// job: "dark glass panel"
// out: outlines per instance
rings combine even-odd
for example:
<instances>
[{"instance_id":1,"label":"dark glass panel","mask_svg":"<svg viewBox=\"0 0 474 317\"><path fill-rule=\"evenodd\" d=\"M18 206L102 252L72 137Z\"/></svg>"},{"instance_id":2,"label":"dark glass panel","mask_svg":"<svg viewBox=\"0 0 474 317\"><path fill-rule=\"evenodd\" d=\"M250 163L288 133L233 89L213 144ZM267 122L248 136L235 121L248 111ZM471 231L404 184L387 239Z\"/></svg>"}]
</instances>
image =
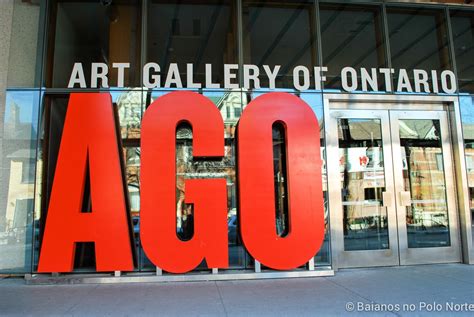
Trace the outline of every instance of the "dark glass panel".
<instances>
[{"instance_id":1,"label":"dark glass panel","mask_svg":"<svg viewBox=\"0 0 474 317\"><path fill-rule=\"evenodd\" d=\"M441 71L452 69L452 65L449 57L447 29L443 10L434 10L422 8L410 8L388 7L387 12L392 67L396 69L406 69L410 78L413 77L412 69L420 69L428 71L433 70L438 71L438 79Z\"/></svg>"},{"instance_id":2,"label":"dark glass panel","mask_svg":"<svg viewBox=\"0 0 474 317\"><path fill-rule=\"evenodd\" d=\"M147 52L147 62L153 62L159 64L161 71L161 86L163 86L168 68L170 63L177 63L184 86L186 82L186 64L190 63L194 64L194 82L205 85L205 64L212 64L212 82L223 84L223 64L237 64L237 30L235 1L225 0L188 1L151 0L148 5Z\"/></svg>"},{"instance_id":3,"label":"dark glass panel","mask_svg":"<svg viewBox=\"0 0 474 317\"><path fill-rule=\"evenodd\" d=\"M243 0L243 37L244 63L257 65L261 69L262 65L268 65L272 68L276 65L282 65L276 80L276 87L287 88L293 88L293 68L298 65L306 66L311 74L312 67L317 64L317 57L314 6L313 1ZM268 77L262 72L260 79L262 88L268 86ZM313 80L310 87L314 87Z\"/></svg>"},{"instance_id":4,"label":"dark glass panel","mask_svg":"<svg viewBox=\"0 0 474 317\"><path fill-rule=\"evenodd\" d=\"M48 50L46 69L46 87L67 87L75 61L82 62L87 87L91 87L91 63L99 62L107 64L109 69L108 76L108 87L117 87L117 69L113 67L113 63L130 63L130 68L125 70L124 79L124 87L140 86L140 35L141 29L139 0L93 1L83 1L56 0L51 2L49 15Z\"/></svg>"},{"instance_id":5,"label":"dark glass panel","mask_svg":"<svg viewBox=\"0 0 474 317\"><path fill-rule=\"evenodd\" d=\"M325 88L341 88L340 75L341 69L347 66L351 66L357 70L362 67L367 68L374 68L386 66L385 50L381 14L379 6L358 6L341 4L337 5L326 5L320 6L323 60L323 65L328 67L327 80L325 84ZM379 76L379 86L383 83L381 76Z\"/></svg>"},{"instance_id":6,"label":"dark glass panel","mask_svg":"<svg viewBox=\"0 0 474 317\"><path fill-rule=\"evenodd\" d=\"M457 73L460 92L474 92L474 57L473 59L474 51L474 11L462 11L460 10L456 11L452 10L450 14L454 50L456 61Z\"/></svg>"}]
</instances>

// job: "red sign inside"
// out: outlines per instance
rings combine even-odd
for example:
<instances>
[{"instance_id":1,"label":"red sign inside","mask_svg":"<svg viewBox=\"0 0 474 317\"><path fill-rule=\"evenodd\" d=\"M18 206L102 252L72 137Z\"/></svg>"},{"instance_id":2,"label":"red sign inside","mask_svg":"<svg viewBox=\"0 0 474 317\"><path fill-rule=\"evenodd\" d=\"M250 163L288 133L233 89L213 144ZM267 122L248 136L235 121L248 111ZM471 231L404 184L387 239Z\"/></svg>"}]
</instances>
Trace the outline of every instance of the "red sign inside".
<instances>
[{"instance_id":1,"label":"red sign inside","mask_svg":"<svg viewBox=\"0 0 474 317\"><path fill-rule=\"evenodd\" d=\"M238 155L237 159L239 202L238 209L240 232L245 247L250 255L267 267L279 270L288 270L301 266L312 258L320 248L324 238L324 208L322 190L319 125L311 108L301 99L291 94L274 92L260 96L247 105L239 122L237 133ZM130 224L127 214L119 145L111 95L103 93L73 93L70 97L49 205L38 267L39 272L72 272L74 265L75 244L79 242L91 242L95 243L96 271L132 271L134 267ZM185 185L186 191L185 202L194 206L194 235L189 241L183 241L176 235L176 129L179 124L185 122L193 127L193 157L224 157L224 123L217 107L207 98L197 93L181 91L167 94L153 102L145 112L141 130L141 176L140 237L146 255L157 266L168 272L181 273L193 270L205 259L209 268L228 268L227 207L227 191L225 179L187 179ZM273 161L272 126L275 122L281 124L285 131L289 232L283 238L275 231L275 199ZM87 170L89 165L92 211L81 210Z\"/></svg>"}]
</instances>

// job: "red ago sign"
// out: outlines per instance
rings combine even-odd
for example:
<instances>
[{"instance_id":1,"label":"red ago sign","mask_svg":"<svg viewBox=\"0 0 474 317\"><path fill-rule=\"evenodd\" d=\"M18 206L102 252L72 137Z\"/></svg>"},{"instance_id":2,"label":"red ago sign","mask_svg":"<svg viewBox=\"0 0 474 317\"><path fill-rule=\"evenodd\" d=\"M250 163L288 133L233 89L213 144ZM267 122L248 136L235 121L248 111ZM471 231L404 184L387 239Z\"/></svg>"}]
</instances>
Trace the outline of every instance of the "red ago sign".
<instances>
[{"instance_id":1,"label":"red ago sign","mask_svg":"<svg viewBox=\"0 0 474 317\"><path fill-rule=\"evenodd\" d=\"M322 191L319 126L313 111L304 101L294 95L274 92L259 96L247 106L238 124L238 163L239 217L240 233L247 251L265 266L280 270L293 269L306 263L320 249L324 234L324 211ZM130 271L134 268L130 226L127 215L119 146L111 95L102 93L72 93L69 102L50 201L38 268L38 272L71 272L73 268L76 242L94 242L97 271ZM193 157L224 157L224 125L220 112L209 99L197 93L180 91L167 94L153 102L145 112L141 130L141 241L148 258L157 266L168 272L181 273L193 270L204 258L209 268L228 268L227 199L225 179L187 179L185 202L194 205L194 235L190 241L181 241L176 234L176 190L175 142L177 125L183 121L189 123L193 130ZM290 229L287 236L281 237L276 233L273 167L272 126L277 121L285 127L286 137L289 220ZM93 211L85 213L81 210L88 163Z\"/></svg>"}]
</instances>

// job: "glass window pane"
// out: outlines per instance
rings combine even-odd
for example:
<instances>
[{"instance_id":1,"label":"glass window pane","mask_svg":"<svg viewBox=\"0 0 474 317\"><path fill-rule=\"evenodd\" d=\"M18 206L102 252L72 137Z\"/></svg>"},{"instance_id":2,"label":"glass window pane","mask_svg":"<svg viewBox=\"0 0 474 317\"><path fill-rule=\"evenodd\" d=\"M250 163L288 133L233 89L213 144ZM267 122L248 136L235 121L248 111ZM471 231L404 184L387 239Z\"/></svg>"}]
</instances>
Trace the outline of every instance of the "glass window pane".
<instances>
[{"instance_id":1,"label":"glass window pane","mask_svg":"<svg viewBox=\"0 0 474 317\"><path fill-rule=\"evenodd\" d=\"M340 73L343 67L350 66L356 69L363 68L371 68L384 67L386 64L384 40L383 39L381 14L379 6L359 6L343 5L321 5L320 11L322 40L323 60L323 65L328 67L328 71L326 74L327 80L325 84L325 88L341 88ZM381 77L378 81L381 85L383 81Z\"/></svg>"},{"instance_id":2,"label":"glass window pane","mask_svg":"<svg viewBox=\"0 0 474 317\"><path fill-rule=\"evenodd\" d=\"M293 88L293 68L298 65L306 66L311 72L312 67L317 64L316 34L315 27L314 6L313 1L302 1L256 0L243 0L243 31L244 63L257 65L261 69L262 65L268 65L272 68L276 65L282 65L275 86L283 88ZM268 87L268 77L261 73L260 80L261 87ZM311 81L312 88L315 82Z\"/></svg>"},{"instance_id":3,"label":"glass window pane","mask_svg":"<svg viewBox=\"0 0 474 317\"><path fill-rule=\"evenodd\" d=\"M452 68L451 62L449 57L448 42L448 36L443 10L433 10L421 8L408 8L388 7L387 12L392 67L396 69L406 69L411 80L413 78L413 69L420 69L428 71L433 70L438 71L438 79L441 70L448 70Z\"/></svg>"},{"instance_id":4,"label":"glass window pane","mask_svg":"<svg viewBox=\"0 0 474 317\"><path fill-rule=\"evenodd\" d=\"M31 267L32 243L33 228L32 224L34 209L34 195L36 160L36 145L38 126L38 115L40 92L36 91L25 91L21 92L7 92L5 111L0 131L1 160L0 183L0 272L11 273L22 273L29 272Z\"/></svg>"},{"instance_id":5,"label":"glass window pane","mask_svg":"<svg viewBox=\"0 0 474 317\"><path fill-rule=\"evenodd\" d=\"M236 2L228 0L222 1L175 1L151 0L148 5L147 54L147 62L154 62L161 66L161 87L163 87L166 78L166 74L170 63L178 63L182 82L186 87L186 64L193 63L194 82L205 84L205 64L212 64L212 82L223 84L223 64L237 64L236 7Z\"/></svg>"},{"instance_id":6,"label":"glass window pane","mask_svg":"<svg viewBox=\"0 0 474 317\"><path fill-rule=\"evenodd\" d=\"M408 248L442 247L450 245L449 224L446 192L440 124L439 120L414 120L399 120L399 134L402 153L402 160L404 167L403 174L405 191L410 192L411 196L411 201L407 209L406 221L408 238Z\"/></svg>"},{"instance_id":7,"label":"glass window pane","mask_svg":"<svg viewBox=\"0 0 474 317\"><path fill-rule=\"evenodd\" d=\"M286 134L284 125L280 123L274 123L272 127L273 155L274 177L275 208L276 230L277 235L284 237L288 234L289 230L288 207L288 191L286 157Z\"/></svg>"},{"instance_id":8,"label":"glass window pane","mask_svg":"<svg viewBox=\"0 0 474 317\"><path fill-rule=\"evenodd\" d=\"M344 229L344 251L389 249L387 209L382 206L382 194L385 190L385 175L383 159L383 146L381 130L381 123L379 119L350 119L340 118L338 122L339 145L342 198Z\"/></svg>"},{"instance_id":9,"label":"glass window pane","mask_svg":"<svg viewBox=\"0 0 474 317\"><path fill-rule=\"evenodd\" d=\"M75 61L82 62L87 87L91 87L91 63L105 63L108 67L108 87L117 87L117 68L113 68L113 63L130 63L130 69L125 69L123 86L128 87L140 86L140 33L141 29L139 0L103 1L78 1L57 0L51 1L49 16L48 48L46 76L46 87L67 87ZM99 80L99 87L104 84Z\"/></svg>"},{"instance_id":10,"label":"glass window pane","mask_svg":"<svg viewBox=\"0 0 474 317\"><path fill-rule=\"evenodd\" d=\"M464 147L466 163L467 176L468 180L469 196L469 204L471 212L472 237L474 242L474 96L461 96L460 99L461 116L464 141Z\"/></svg>"},{"instance_id":11,"label":"glass window pane","mask_svg":"<svg viewBox=\"0 0 474 317\"><path fill-rule=\"evenodd\" d=\"M459 11L451 10L450 15L452 30L454 50L456 61L457 72L460 92L474 92L474 61L473 57L474 51L474 11L465 11L457 10Z\"/></svg>"},{"instance_id":12,"label":"glass window pane","mask_svg":"<svg viewBox=\"0 0 474 317\"><path fill-rule=\"evenodd\" d=\"M117 108L119 119L121 138L124 139L140 139L140 130L143 113L142 101L145 99L145 95L140 88L127 91L111 91L112 99Z\"/></svg>"}]
</instances>

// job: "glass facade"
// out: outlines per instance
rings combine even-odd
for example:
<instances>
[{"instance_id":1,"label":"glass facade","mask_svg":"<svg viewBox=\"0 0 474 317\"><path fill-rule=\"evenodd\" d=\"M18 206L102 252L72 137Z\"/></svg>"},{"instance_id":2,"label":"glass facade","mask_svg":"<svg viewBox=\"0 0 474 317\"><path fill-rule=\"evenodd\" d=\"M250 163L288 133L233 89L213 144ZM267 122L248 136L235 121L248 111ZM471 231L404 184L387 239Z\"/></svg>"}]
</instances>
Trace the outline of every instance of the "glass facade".
<instances>
[{"instance_id":1,"label":"glass facade","mask_svg":"<svg viewBox=\"0 0 474 317\"><path fill-rule=\"evenodd\" d=\"M277 78L276 87L284 88L292 86L293 68L298 65L305 66L309 69L318 64L317 59L316 26L314 22L315 10L313 1L292 1L264 0L260 1L244 0L242 9L243 47L243 63L252 64L262 67L264 65L280 65L281 69ZM268 78L263 77L262 87L268 87Z\"/></svg>"},{"instance_id":2,"label":"glass facade","mask_svg":"<svg viewBox=\"0 0 474 317\"><path fill-rule=\"evenodd\" d=\"M176 63L184 79L188 65L192 63L193 73L193 81L202 85L205 83L206 64L212 65L212 77L214 83L224 84L224 64L236 64L238 60L237 53L237 30L235 1L181 1L153 0L148 3L147 14L148 19L147 26L146 53L146 61L158 64L164 74L168 71L170 63Z\"/></svg>"},{"instance_id":3,"label":"glass facade","mask_svg":"<svg viewBox=\"0 0 474 317\"><path fill-rule=\"evenodd\" d=\"M410 75L414 69L441 71L452 69L452 62L449 54L447 25L444 11L420 8L411 8L387 7L387 14L388 36L390 44L391 63L393 68L398 69L406 69Z\"/></svg>"},{"instance_id":4,"label":"glass facade","mask_svg":"<svg viewBox=\"0 0 474 317\"><path fill-rule=\"evenodd\" d=\"M97 83L97 87L112 87L117 86L117 75L118 69L113 63L129 63L129 68L125 70L123 87L135 87L140 85L140 64L141 24L141 8L138 0L122 1L66 1L58 0L49 2L47 41L47 55L45 63L45 74L44 83L46 87L61 88L68 88L69 78L75 62L82 62L84 66L84 76L88 83L91 78L92 63L100 63L96 72L100 73L104 71L104 66L108 67L109 71L106 77L108 82Z\"/></svg>"},{"instance_id":5,"label":"glass facade","mask_svg":"<svg viewBox=\"0 0 474 317\"><path fill-rule=\"evenodd\" d=\"M340 76L341 69L347 66L355 68L363 67L368 68L386 67L387 63L386 54L386 48L384 42L382 16L380 6L369 6L338 4L322 4L320 10L321 39L323 51L322 53L323 65L328 67L327 80L325 84L325 88L341 89ZM380 77L379 82L382 81Z\"/></svg>"},{"instance_id":6,"label":"glass facade","mask_svg":"<svg viewBox=\"0 0 474 317\"><path fill-rule=\"evenodd\" d=\"M462 92L467 92L474 93L474 62L471 55L474 50L474 11L458 10L452 10L450 13L450 17L452 29L453 44L456 62L459 86L459 90Z\"/></svg>"},{"instance_id":7,"label":"glass facade","mask_svg":"<svg viewBox=\"0 0 474 317\"><path fill-rule=\"evenodd\" d=\"M70 93L79 90L79 85L68 86L75 63L82 62L87 91L110 92L118 116L130 216L137 253L136 271L155 271L154 267L143 251L140 240L140 132L143 113L152 102L175 88L145 88L143 66L153 62L157 66L150 76L160 75L160 87L164 85L170 67L177 67L183 84L194 82L193 90L209 98L220 111L225 124L225 157L219 161L192 160L192 131L189 126L179 126L176 132L176 210L177 236L184 241L193 236L193 210L185 202L184 180L195 178L225 178L227 182L229 269L254 269L254 260L244 247L239 233L236 140L235 135L239 120L247 104L260 95L274 90L293 93L310 105L319 121L325 215L325 236L323 245L314 258L316 267L332 266L329 195L326 156L324 99L326 94L341 90L341 70L348 65L354 69L391 68L397 70L388 76L395 86L400 69L406 69L412 81L414 70L437 71L437 82L442 71L451 70L456 73L461 112L471 208L474 211L474 180L470 180L474 169L470 151L474 138L470 129L473 98L462 93L474 93L474 8L470 6L408 4L385 1L349 1L277 0L203 1L141 0L87 1L51 0L47 1L14 1L5 81L0 83L0 89L5 89L4 104L0 104L1 189L0 202L0 273L24 273L37 271L38 258L64 122ZM363 173L351 166L351 157L361 149L370 149L363 157L381 157L381 122L374 119L339 119L339 150L345 159L340 166L343 177L341 199L343 203L344 251L389 249L387 212L383 207L384 175L369 182L360 177ZM442 151L440 140L436 138L437 122L431 120L415 123L404 119L402 123L412 134L398 136L409 156L403 160L418 173L404 172L407 191L419 191L419 201L433 200L429 193L444 194L442 186L432 180L430 188L418 188L412 176L429 171L430 177L443 172L445 167L437 158ZM422 202L407 209L408 244L410 248L450 245L446 206ZM282 237L288 234L289 226L287 198L285 138L282 128L273 126L273 143L275 198L275 230ZM94 246L88 243L80 243L76 249L75 272L94 271ZM294 67L301 65L308 69L311 83L308 90L299 93L293 87ZM240 88L225 89L224 64L240 65L234 81ZM431 223L438 235L426 235L423 227L415 224L431 214L435 209L438 217ZM317 89L313 69L319 66L328 67L322 89ZM429 153L433 166L415 166L412 161L418 152ZM417 128L434 131L431 139L416 139ZM270 89L269 68L279 67L274 89ZM204 89L208 72L218 88ZM246 83L244 74L254 74L260 72L260 79ZM377 85L383 90L383 74L377 73ZM94 84L93 76L102 73L106 77ZM206 270L203 262L196 270Z\"/></svg>"},{"instance_id":8,"label":"glass facade","mask_svg":"<svg viewBox=\"0 0 474 317\"><path fill-rule=\"evenodd\" d=\"M474 96L462 96L460 99L460 104L462 116L462 126L464 142L464 147L466 164L466 168L468 188L469 205L472 229L474 230ZM472 238L474 242L474 233Z\"/></svg>"},{"instance_id":9,"label":"glass facade","mask_svg":"<svg viewBox=\"0 0 474 317\"><path fill-rule=\"evenodd\" d=\"M27 272L31 270L32 245L33 231L37 231L33 226L33 219L35 196L35 170L37 165L36 158L36 143L38 131L38 109L41 98L39 91L16 91L7 93L5 112L2 122L1 137L1 169L0 180L1 184L0 231L0 270L7 272Z\"/></svg>"}]
</instances>

